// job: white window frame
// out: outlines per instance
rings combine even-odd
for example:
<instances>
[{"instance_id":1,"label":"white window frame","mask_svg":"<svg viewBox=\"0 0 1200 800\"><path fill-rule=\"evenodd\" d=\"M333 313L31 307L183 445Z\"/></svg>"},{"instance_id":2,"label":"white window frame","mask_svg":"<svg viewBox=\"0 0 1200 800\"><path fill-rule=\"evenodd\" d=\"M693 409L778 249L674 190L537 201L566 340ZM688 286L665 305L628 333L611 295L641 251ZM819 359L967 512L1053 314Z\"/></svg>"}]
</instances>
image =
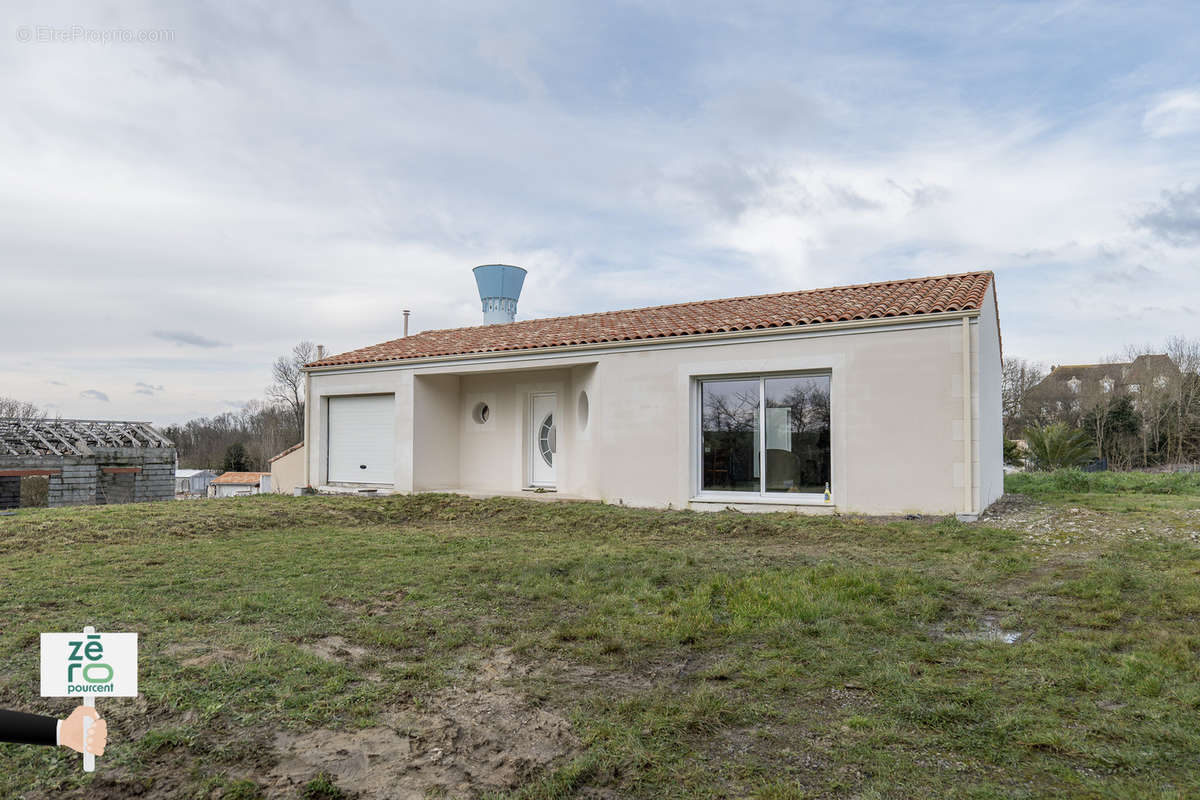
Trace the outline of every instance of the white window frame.
<instances>
[{"instance_id":1,"label":"white window frame","mask_svg":"<svg viewBox=\"0 0 1200 800\"><path fill-rule=\"evenodd\" d=\"M694 411L691 422L692 429L694 477L692 489L693 500L700 501L758 505L763 504L833 506L834 452L833 432L834 426L834 383L832 370L801 370L797 371L741 373L693 376L692 385ZM824 377L829 380L830 409L830 499L826 501L824 493L769 492L765 490L766 472L766 451L765 440L766 400L765 383L766 379ZM759 460L759 476L760 488L758 492L740 491L716 491L703 489L703 384L709 382L756 379L759 383L759 401L758 416L760 429Z\"/></svg>"}]
</instances>

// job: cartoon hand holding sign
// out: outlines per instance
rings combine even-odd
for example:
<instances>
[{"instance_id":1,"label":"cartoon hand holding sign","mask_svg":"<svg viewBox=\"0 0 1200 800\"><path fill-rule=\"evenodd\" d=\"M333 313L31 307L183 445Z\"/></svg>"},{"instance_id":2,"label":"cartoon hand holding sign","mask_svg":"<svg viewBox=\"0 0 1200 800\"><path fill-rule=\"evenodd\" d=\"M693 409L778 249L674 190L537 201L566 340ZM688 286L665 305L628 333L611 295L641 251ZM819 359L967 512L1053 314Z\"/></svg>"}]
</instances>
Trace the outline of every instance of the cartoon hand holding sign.
<instances>
[{"instance_id":1,"label":"cartoon hand holding sign","mask_svg":"<svg viewBox=\"0 0 1200 800\"><path fill-rule=\"evenodd\" d=\"M94 771L94 757L103 753L107 737L107 727L93 707L96 695L112 697L137 697L137 633L96 633L93 627L87 626L82 633L41 633L41 695L45 697L82 697L82 704L64 721L57 725L57 742L84 754L84 771Z\"/></svg>"},{"instance_id":2,"label":"cartoon hand holding sign","mask_svg":"<svg viewBox=\"0 0 1200 800\"><path fill-rule=\"evenodd\" d=\"M4 710L0 710L0 742L51 746L58 745L65 746L81 753L85 752L84 719L92 719L86 739L86 750L94 755L102 755L107 740L107 727L93 707L80 706L65 720L60 721L52 717Z\"/></svg>"}]
</instances>

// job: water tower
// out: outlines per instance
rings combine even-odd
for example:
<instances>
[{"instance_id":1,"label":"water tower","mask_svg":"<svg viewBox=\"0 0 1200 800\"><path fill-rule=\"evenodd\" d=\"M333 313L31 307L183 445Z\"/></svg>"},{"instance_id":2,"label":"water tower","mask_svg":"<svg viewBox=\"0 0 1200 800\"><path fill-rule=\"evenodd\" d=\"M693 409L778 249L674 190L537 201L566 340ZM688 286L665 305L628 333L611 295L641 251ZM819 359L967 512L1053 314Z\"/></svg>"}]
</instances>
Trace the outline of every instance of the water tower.
<instances>
[{"instance_id":1,"label":"water tower","mask_svg":"<svg viewBox=\"0 0 1200 800\"><path fill-rule=\"evenodd\" d=\"M516 266L497 264L476 266L473 270L482 304L485 324L496 324L514 322L518 301L526 274L526 270Z\"/></svg>"}]
</instances>

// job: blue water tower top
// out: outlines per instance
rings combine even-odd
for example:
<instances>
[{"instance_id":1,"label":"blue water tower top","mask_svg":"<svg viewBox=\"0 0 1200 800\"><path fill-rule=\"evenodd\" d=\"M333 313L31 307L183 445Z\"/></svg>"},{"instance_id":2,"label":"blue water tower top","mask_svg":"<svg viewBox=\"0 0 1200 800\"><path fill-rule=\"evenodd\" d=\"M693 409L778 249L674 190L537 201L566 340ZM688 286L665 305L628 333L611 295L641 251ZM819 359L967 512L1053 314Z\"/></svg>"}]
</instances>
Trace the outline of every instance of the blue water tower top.
<instances>
[{"instance_id":1,"label":"blue water tower top","mask_svg":"<svg viewBox=\"0 0 1200 800\"><path fill-rule=\"evenodd\" d=\"M520 267L508 265L494 264L477 266L473 270L481 300L485 324L492 324L512 322L515 318L517 304L526 274L526 270Z\"/></svg>"}]
</instances>

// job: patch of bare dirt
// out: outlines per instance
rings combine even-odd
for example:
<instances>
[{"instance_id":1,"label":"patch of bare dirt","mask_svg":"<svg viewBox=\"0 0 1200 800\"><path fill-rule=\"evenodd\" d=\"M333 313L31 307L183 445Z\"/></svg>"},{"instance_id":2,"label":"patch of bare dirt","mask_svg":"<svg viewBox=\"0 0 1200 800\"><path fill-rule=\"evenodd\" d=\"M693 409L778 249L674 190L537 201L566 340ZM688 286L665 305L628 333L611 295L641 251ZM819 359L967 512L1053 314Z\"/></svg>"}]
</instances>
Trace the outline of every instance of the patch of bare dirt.
<instances>
[{"instance_id":1,"label":"patch of bare dirt","mask_svg":"<svg viewBox=\"0 0 1200 800\"><path fill-rule=\"evenodd\" d=\"M370 652L368 648L351 643L341 636L333 635L300 645L301 648L326 661L343 663L359 661L367 657Z\"/></svg>"},{"instance_id":2,"label":"patch of bare dirt","mask_svg":"<svg viewBox=\"0 0 1200 800\"><path fill-rule=\"evenodd\" d=\"M171 644L164 649L164 654L168 656L177 657L181 666L206 667L214 664L246 661L249 657L247 653L226 648L209 649L192 645Z\"/></svg>"},{"instance_id":3,"label":"patch of bare dirt","mask_svg":"<svg viewBox=\"0 0 1200 800\"><path fill-rule=\"evenodd\" d=\"M396 590L376 597L367 603L340 598L336 598L328 601L330 606L344 612L356 615L372 617L386 614L397 610L401 605L407 593L402 590Z\"/></svg>"},{"instance_id":4,"label":"patch of bare dirt","mask_svg":"<svg viewBox=\"0 0 1200 800\"><path fill-rule=\"evenodd\" d=\"M1028 543L1035 545L1054 546L1123 539L1151 540L1165 538L1200 540L1200 526L1190 522L1197 512L1159 511L1149 523L1141 516L1134 525L1128 516L1112 512L1076 507L1050 505L1021 494L1006 494L979 516L981 524L1021 532Z\"/></svg>"},{"instance_id":5,"label":"patch of bare dirt","mask_svg":"<svg viewBox=\"0 0 1200 800\"><path fill-rule=\"evenodd\" d=\"M532 706L524 696L503 684L516 673L511 654L503 650L482 664L480 671L462 685L440 690L419 707L385 714L382 725L358 731L319 730L303 733L279 733L274 742L279 759L266 781L273 796L292 796L319 772L329 773L343 790L382 800L418 800L428 796L473 797L483 792L511 789L576 752L579 745L564 717Z\"/></svg>"},{"instance_id":6,"label":"patch of bare dirt","mask_svg":"<svg viewBox=\"0 0 1200 800\"><path fill-rule=\"evenodd\" d=\"M590 687L603 686L609 691L617 693L633 693L647 691L659 685L674 683L681 678L681 662L655 662L638 671L621 671L596 667L552 657L533 670L537 678L543 679L555 686L574 692L576 687Z\"/></svg>"}]
</instances>

